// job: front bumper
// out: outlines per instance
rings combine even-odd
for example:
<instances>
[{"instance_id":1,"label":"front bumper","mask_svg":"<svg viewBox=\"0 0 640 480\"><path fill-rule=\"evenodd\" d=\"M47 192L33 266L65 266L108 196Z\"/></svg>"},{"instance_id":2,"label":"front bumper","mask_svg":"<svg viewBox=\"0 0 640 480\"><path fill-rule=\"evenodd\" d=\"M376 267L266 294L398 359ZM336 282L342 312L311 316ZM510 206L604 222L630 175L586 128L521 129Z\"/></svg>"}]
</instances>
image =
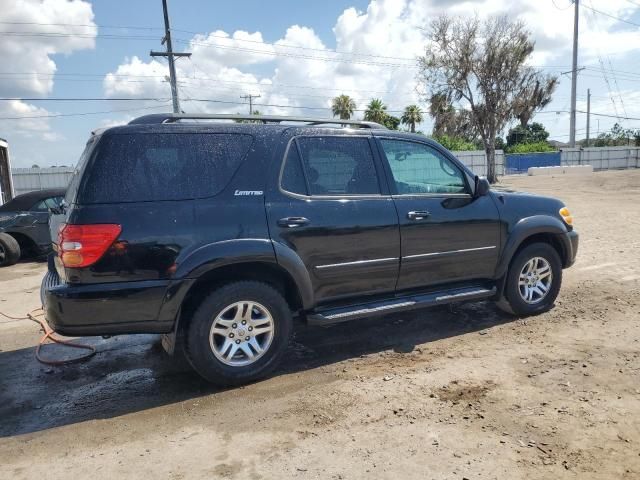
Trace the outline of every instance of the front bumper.
<instances>
[{"instance_id":1,"label":"front bumper","mask_svg":"<svg viewBox=\"0 0 640 480\"><path fill-rule=\"evenodd\" d=\"M166 333L172 331L181 300L189 286L186 281L174 282L167 280L155 280L84 285L75 286L61 282L56 272L49 270L42 281L41 293L46 319L51 329L63 335L76 336L108 335L138 333Z\"/></svg>"},{"instance_id":2,"label":"front bumper","mask_svg":"<svg viewBox=\"0 0 640 480\"><path fill-rule=\"evenodd\" d=\"M571 266L575 263L576 258L579 244L579 234L573 230L561 235L565 238L564 239L563 243L565 251L563 267L567 268Z\"/></svg>"}]
</instances>

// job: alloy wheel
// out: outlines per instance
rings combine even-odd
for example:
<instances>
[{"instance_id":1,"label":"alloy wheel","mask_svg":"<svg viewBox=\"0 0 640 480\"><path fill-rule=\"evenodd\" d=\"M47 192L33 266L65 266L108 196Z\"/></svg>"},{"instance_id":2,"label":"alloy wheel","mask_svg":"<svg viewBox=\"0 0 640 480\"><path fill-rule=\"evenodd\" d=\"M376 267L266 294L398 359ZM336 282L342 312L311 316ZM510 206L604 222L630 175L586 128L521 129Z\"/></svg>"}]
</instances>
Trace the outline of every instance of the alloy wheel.
<instances>
[{"instance_id":1,"label":"alloy wheel","mask_svg":"<svg viewBox=\"0 0 640 480\"><path fill-rule=\"evenodd\" d=\"M553 277L551 266L549 262L544 257L534 257L525 263L519 275L518 288L521 297L527 304L536 304L542 301L547 295L552 285Z\"/></svg>"},{"instance_id":2,"label":"alloy wheel","mask_svg":"<svg viewBox=\"0 0 640 480\"><path fill-rule=\"evenodd\" d=\"M211 327L209 338L210 347L216 358L226 365L237 367L250 365L255 362L266 353L273 340L275 327L273 318L267 308L257 302L247 301L240 301L227 306L216 317Z\"/></svg>"}]
</instances>

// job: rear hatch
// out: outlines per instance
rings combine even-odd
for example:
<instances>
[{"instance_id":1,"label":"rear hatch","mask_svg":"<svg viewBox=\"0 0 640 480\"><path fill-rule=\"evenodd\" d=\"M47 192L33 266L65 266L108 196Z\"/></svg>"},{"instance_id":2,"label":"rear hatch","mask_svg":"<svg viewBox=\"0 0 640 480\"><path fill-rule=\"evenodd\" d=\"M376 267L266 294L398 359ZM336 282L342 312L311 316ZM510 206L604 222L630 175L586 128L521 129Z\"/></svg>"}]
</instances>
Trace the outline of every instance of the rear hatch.
<instances>
[{"instance_id":1,"label":"rear hatch","mask_svg":"<svg viewBox=\"0 0 640 480\"><path fill-rule=\"evenodd\" d=\"M51 216L50 227L56 254L52 262L63 282L77 285L142 281L163 282L172 279L179 261L178 257L220 237L233 238L242 235L243 224L238 224L239 213L234 211L234 192L229 184L253 145L254 136L239 130L241 126L228 125L204 130L191 126L145 126L114 127L103 132L88 143L68 189L63 210ZM256 212L266 227L263 199L258 197L261 207ZM227 232L221 225L229 220L240 232ZM244 220L251 221L245 212Z\"/></svg>"}]
</instances>

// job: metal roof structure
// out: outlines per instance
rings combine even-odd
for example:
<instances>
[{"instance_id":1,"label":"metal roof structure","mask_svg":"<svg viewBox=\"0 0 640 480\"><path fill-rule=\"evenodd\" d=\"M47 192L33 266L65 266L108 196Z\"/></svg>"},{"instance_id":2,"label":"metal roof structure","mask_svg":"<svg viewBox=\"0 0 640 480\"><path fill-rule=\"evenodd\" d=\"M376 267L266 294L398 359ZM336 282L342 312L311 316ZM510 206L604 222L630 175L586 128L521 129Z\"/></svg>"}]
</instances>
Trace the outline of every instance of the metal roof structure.
<instances>
[{"instance_id":1,"label":"metal roof structure","mask_svg":"<svg viewBox=\"0 0 640 480\"><path fill-rule=\"evenodd\" d=\"M222 120L243 121L260 122L264 124L280 124L286 122L302 123L308 126L337 125L341 126L374 129L387 129L382 125L374 122L308 117L264 115L219 114L151 114L139 117L129 122L129 125L156 124L174 123L187 120Z\"/></svg>"}]
</instances>

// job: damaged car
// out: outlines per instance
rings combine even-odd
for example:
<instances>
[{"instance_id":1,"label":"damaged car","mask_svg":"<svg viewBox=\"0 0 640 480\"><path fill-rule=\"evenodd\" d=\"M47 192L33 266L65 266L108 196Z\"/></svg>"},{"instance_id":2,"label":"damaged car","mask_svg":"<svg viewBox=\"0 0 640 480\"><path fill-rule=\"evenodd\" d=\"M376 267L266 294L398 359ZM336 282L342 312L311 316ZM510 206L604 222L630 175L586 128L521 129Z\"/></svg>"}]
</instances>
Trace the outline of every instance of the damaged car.
<instances>
[{"instance_id":1,"label":"damaged car","mask_svg":"<svg viewBox=\"0 0 640 480\"><path fill-rule=\"evenodd\" d=\"M0 267L13 265L22 258L36 258L46 254L50 251L51 241L48 225L50 210L59 208L64 198L65 189L48 189L46 190L34 191L17 196L5 204L0 206Z\"/></svg>"}]
</instances>

